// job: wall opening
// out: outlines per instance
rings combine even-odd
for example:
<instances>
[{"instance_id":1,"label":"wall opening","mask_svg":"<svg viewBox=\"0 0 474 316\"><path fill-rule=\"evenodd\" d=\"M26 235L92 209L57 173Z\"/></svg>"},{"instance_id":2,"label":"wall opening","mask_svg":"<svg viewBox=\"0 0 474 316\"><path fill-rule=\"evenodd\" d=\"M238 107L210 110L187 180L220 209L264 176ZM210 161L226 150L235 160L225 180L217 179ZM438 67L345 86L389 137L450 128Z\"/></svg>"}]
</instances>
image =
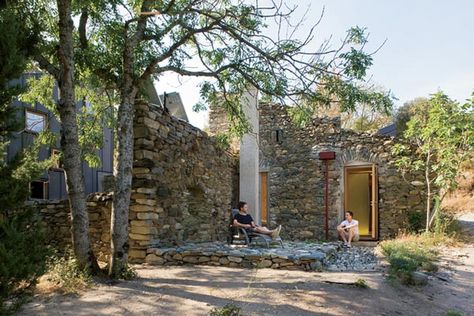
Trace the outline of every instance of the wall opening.
<instances>
[{"instance_id":1,"label":"wall opening","mask_svg":"<svg viewBox=\"0 0 474 316\"><path fill-rule=\"evenodd\" d=\"M360 165L358 166L349 166L345 167L344 196L344 211L351 210L354 214L354 219L359 220L359 232L361 239L370 240L376 240L378 237L378 224L377 189L378 185L377 180L376 165Z\"/></svg>"}]
</instances>

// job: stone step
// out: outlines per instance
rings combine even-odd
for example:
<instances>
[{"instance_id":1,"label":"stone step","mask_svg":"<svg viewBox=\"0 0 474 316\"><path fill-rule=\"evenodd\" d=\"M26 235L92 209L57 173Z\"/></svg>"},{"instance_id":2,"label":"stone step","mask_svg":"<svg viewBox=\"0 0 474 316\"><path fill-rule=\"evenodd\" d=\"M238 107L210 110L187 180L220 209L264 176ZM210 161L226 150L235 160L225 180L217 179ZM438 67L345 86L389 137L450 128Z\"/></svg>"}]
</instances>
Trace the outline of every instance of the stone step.
<instances>
[{"instance_id":1,"label":"stone step","mask_svg":"<svg viewBox=\"0 0 474 316\"><path fill-rule=\"evenodd\" d=\"M358 241L356 242L352 242L352 245L356 247L376 247L378 245L379 241Z\"/></svg>"}]
</instances>

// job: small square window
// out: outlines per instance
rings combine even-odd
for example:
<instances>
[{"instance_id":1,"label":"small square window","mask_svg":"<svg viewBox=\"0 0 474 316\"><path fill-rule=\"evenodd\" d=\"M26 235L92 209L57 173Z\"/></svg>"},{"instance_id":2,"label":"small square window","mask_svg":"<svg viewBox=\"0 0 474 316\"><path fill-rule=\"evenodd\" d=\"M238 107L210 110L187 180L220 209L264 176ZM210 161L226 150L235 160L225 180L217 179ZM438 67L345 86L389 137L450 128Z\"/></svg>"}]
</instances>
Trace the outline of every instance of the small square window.
<instances>
[{"instance_id":1,"label":"small square window","mask_svg":"<svg viewBox=\"0 0 474 316\"><path fill-rule=\"evenodd\" d=\"M36 181L32 181L30 184L31 199L47 199L48 195L48 182L43 180L38 180Z\"/></svg>"},{"instance_id":2,"label":"small square window","mask_svg":"<svg viewBox=\"0 0 474 316\"><path fill-rule=\"evenodd\" d=\"M25 123L25 130L37 133L44 131L46 126L46 115L38 112L34 112L29 110L26 110L25 115L26 122Z\"/></svg>"}]
</instances>

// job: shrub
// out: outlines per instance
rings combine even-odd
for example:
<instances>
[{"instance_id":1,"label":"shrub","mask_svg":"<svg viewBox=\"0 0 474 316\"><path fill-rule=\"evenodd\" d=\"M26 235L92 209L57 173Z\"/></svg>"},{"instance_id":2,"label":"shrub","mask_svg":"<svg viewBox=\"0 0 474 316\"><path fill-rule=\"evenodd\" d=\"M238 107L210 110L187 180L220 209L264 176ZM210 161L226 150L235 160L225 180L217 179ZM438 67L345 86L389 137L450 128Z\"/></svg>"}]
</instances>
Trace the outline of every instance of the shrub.
<instances>
[{"instance_id":1,"label":"shrub","mask_svg":"<svg viewBox=\"0 0 474 316\"><path fill-rule=\"evenodd\" d=\"M26 210L0 219L0 314L5 314L13 312L20 305L24 298L25 291L35 284L38 277L44 273L46 265L46 259L49 252L44 242L45 238L44 229L38 217L30 210Z\"/></svg>"},{"instance_id":2,"label":"shrub","mask_svg":"<svg viewBox=\"0 0 474 316\"><path fill-rule=\"evenodd\" d=\"M241 308L238 307L233 304L228 304L221 308L215 308L210 311L209 316L238 316L242 315L241 312Z\"/></svg>"},{"instance_id":3,"label":"shrub","mask_svg":"<svg viewBox=\"0 0 474 316\"><path fill-rule=\"evenodd\" d=\"M131 280L136 278L137 277L137 273L135 269L131 266L128 264L127 264L122 271L119 278L125 280Z\"/></svg>"},{"instance_id":4,"label":"shrub","mask_svg":"<svg viewBox=\"0 0 474 316\"><path fill-rule=\"evenodd\" d=\"M358 279L357 279L355 283L354 282L355 287L367 289L367 288L371 288L370 287L366 281L365 279L360 278Z\"/></svg>"},{"instance_id":5,"label":"shrub","mask_svg":"<svg viewBox=\"0 0 474 316\"><path fill-rule=\"evenodd\" d=\"M67 251L66 256L61 256L55 255L50 257L48 264L47 280L56 284L59 289L64 293L68 294L72 293L76 293L92 285L92 280L91 276L87 271L87 269L81 269L76 258L73 255L71 251Z\"/></svg>"},{"instance_id":6,"label":"shrub","mask_svg":"<svg viewBox=\"0 0 474 316\"><path fill-rule=\"evenodd\" d=\"M418 233L424 230L424 226L426 221L426 214L425 214L421 211L409 211L407 215L408 217L408 223L409 227L408 230L413 233Z\"/></svg>"},{"instance_id":7,"label":"shrub","mask_svg":"<svg viewBox=\"0 0 474 316\"><path fill-rule=\"evenodd\" d=\"M430 234L423 234L421 235L405 235L393 240L383 241L381 245L382 252L385 256L390 264L389 272L392 277L397 277L403 284L413 284L412 274L414 271L421 270L432 272L437 270L437 266L433 262L436 258L438 253L435 247L451 240L442 235Z\"/></svg>"},{"instance_id":8,"label":"shrub","mask_svg":"<svg viewBox=\"0 0 474 316\"><path fill-rule=\"evenodd\" d=\"M434 225L434 231L436 234L447 235L453 237L459 236L461 232L461 228L458 221L453 214L448 213L441 210L436 214Z\"/></svg>"}]
</instances>

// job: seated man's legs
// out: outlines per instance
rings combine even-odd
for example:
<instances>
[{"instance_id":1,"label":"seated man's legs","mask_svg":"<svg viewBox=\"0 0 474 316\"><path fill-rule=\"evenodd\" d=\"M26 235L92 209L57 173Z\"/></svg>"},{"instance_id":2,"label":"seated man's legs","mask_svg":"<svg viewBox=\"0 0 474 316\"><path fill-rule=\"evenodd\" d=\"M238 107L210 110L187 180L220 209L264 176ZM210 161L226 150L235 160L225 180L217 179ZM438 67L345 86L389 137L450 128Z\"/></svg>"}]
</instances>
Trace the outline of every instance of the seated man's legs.
<instances>
[{"instance_id":1,"label":"seated man's legs","mask_svg":"<svg viewBox=\"0 0 474 316\"><path fill-rule=\"evenodd\" d=\"M354 234L354 230L353 229L349 229L348 236L348 240L347 244L350 248L351 244L351 241L357 241L359 240L359 236L358 234Z\"/></svg>"},{"instance_id":2,"label":"seated man's legs","mask_svg":"<svg viewBox=\"0 0 474 316\"><path fill-rule=\"evenodd\" d=\"M354 230L353 229L349 229L349 231L347 231L343 228L340 228L339 227L338 232L341 238L344 242L346 244L350 247L352 241L357 241L359 240L359 236L358 234L354 234Z\"/></svg>"},{"instance_id":3,"label":"seated man's legs","mask_svg":"<svg viewBox=\"0 0 474 316\"><path fill-rule=\"evenodd\" d=\"M349 237L348 231L347 233L344 229L345 228L338 228L338 232L340 236L344 242L345 244L349 241L347 241Z\"/></svg>"},{"instance_id":4,"label":"seated man's legs","mask_svg":"<svg viewBox=\"0 0 474 316\"><path fill-rule=\"evenodd\" d=\"M278 237L281 229L281 224L279 227L273 230L269 230L267 227L261 226L256 226L253 230L254 232L271 236L274 238Z\"/></svg>"},{"instance_id":5,"label":"seated man's legs","mask_svg":"<svg viewBox=\"0 0 474 316\"><path fill-rule=\"evenodd\" d=\"M253 230L253 231L258 233L267 235L271 235L273 231L268 229L267 227L261 226L256 226Z\"/></svg>"}]
</instances>

